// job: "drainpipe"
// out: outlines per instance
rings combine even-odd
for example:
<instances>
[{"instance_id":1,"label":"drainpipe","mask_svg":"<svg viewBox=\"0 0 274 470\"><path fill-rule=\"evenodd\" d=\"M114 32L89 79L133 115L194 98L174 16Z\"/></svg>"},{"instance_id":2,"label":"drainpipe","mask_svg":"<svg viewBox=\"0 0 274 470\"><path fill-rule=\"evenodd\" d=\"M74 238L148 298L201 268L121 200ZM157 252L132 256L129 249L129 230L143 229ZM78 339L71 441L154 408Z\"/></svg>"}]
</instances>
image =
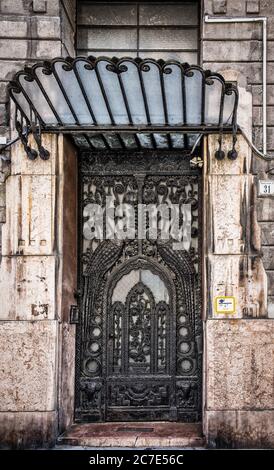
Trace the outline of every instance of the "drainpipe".
<instances>
[{"instance_id":1,"label":"drainpipe","mask_svg":"<svg viewBox=\"0 0 274 470\"><path fill-rule=\"evenodd\" d=\"M263 67L263 75L262 79L263 83L263 114L262 118L263 136L263 152L261 152L250 142L249 142L258 155L267 160L273 159L273 157L267 156L267 109L266 92L267 74L266 76L267 68L267 17L210 17L209 15L205 15L205 23L248 23L257 22L262 23L263 33L263 55L262 59ZM247 136L245 134L244 137L248 140Z\"/></svg>"}]
</instances>

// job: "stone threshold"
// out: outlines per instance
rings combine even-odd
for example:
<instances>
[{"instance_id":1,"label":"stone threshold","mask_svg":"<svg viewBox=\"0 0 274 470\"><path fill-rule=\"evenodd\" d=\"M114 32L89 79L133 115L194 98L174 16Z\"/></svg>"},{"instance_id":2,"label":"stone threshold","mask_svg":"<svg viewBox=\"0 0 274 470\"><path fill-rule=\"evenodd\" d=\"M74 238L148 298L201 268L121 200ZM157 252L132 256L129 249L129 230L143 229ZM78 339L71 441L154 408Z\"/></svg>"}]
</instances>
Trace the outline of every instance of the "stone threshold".
<instances>
[{"instance_id":1,"label":"stone threshold","mask_svg":"<svg viewBox=\"0 0 274 470\"><path fill-rule=\"evenodd\" d=\"M113 422L111 423L88 423L74 424L63 434L57 439L57 445L64 446L100 447L131 448L163 447L182 448L204 448L205 442L202 433L202 427L201 423L152 422Z\"/></svg>"}]
</instances>

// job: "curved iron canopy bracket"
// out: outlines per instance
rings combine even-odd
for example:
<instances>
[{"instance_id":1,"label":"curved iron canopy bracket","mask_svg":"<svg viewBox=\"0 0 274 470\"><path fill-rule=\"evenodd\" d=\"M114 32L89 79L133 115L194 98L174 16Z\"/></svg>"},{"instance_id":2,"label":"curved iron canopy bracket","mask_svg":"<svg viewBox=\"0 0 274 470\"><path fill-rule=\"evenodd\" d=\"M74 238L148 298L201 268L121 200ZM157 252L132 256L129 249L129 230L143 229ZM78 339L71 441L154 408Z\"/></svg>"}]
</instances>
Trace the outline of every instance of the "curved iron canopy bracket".
<instances>
[{"instance_id":1,"label":"curved iron canopy bracket","mask_svg":"<svg viewBox=\"0 0 274 470\"><path fill-rule=\"evenodd\" d=\"M222 143L223 132L233 132L233 147L228 156L231 160L237 157L235 149L237 126L238 89L234 84L225 81L220 74L205 70L198 66L171 60L167 61L124 57L120 59L104 57L92 57L61 58L40 62L17 73L9 85L9 93L15 104L15 121L17 130L29 159L35 159L39 154L42 159L49 159L49 152L42 146L41 132L57 133L61 132L70 133L79 147L85 149L123 149L134 150L143 148L152 149L182 149L187 150L192 147L200 133L219 132L219 147L215 158L223 158ZM31 132L34 136L36 149L29 148L28 137Z\"/></svg>"}]
</instances>

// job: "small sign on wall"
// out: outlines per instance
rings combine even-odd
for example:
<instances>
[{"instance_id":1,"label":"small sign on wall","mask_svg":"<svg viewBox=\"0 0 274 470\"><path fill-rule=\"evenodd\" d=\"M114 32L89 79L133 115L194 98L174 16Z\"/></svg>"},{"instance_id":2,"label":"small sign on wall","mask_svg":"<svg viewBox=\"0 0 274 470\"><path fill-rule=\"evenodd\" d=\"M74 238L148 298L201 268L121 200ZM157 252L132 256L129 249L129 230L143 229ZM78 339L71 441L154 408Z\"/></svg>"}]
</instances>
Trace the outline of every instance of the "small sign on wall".
<instances>
[{"instance_id":1,"label":"small sign on wall","mask_svg":"<svg viewBox=\"0 0 274 470\"><path fill-rule=\"evenodd\" d=\"M259 180L258 183L258 196L274 196L274 180Z\"/></svg>"},{"instance_id":2,"label":"small sign on wall","mask_svg":"<svg viewBox=\"0 0 274 470\"><path fill-rule=\"evenodd\" d=\"M236 312L236 301L235 297L231 296L218 296L216 297L215 298L215 312L218 314L235 314Z\"/></svg>"}]
</instances>

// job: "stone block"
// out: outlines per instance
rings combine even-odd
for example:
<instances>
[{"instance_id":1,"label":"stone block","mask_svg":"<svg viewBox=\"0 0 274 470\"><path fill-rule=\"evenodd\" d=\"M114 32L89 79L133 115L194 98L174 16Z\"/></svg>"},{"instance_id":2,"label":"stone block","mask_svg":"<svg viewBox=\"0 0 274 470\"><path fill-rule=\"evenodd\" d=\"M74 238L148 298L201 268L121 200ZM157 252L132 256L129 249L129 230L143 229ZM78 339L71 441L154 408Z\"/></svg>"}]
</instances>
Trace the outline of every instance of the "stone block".
<instances>
[{"instance_id":1,"label":"stone block","mask_svg":"<svg viewBox=\"0 0 274 470\"><path fill-rule=\"evenodd\" d=\"M227 15L230 16L244 16L245 12L245 4L244 0L228 0L227 3Z\"/></svg>"},{"instance_id":2,"label":"stone block","mask_svg":"<svg viewBox=\"0 0 274 470\"><path fill-rule=\"evenodd\" d=\"M7 202L6 215L6 223L3 229L3 255L37 255L52 254L55 235L54 217L55 213L56 177L49 175L18 175L9 177L6 184L6 198Z\"/></svg>"},{"instance_id":3,"label":"stone block","mask_svg":"<svg viewBox=\"0 0 274 470\"><path fill-rule=\"evenodd\" d=\"M32 11L35 13L45 13L47 10L47 4L46 0L33 0L32 5Z\"/></svg>"},{"instance_id":4,"label":"stone block","mask_svg":"<svg viewBox=\"0 0 274 470\"><path fill-rule=\"evenodd\" d=\"M265 173L269 168L269 163L259 158L258 157L254 152L252 156L251 171L252 174L255 175L260 175Z\"/></svg>"},{"instance_id":5,"label":"stone block","mask_svg":"<svg viewBox=\"0 0 274 470\"><path fill-rule=\"evenodd\" d=\"M9 59L11 60L6 60L1 62L0 75L0 79L3 80L7 81L13 79L15 73L23 69L25 63L21 60L16 60Z\"/></svg>"},{"instance_id":6,"label":"stone block","mask_svg":"<svg viewBox=\"0 0 274 470\"><path fill-rule=\"evenodd\" d=\"M0 44L0 59L25 59L28 57L28 53L29 49L28 46L28 41L23 39L1 39Z\"/></svg>"},{"instance_id":7,"label":"stone block","mask_svg":"<svg viewBox=\"0 0 274 470\"><path fill-rule=\"evenodd\" d=\"M274 319L274 296L269 296L268 299L268 318ZM274 293L273 291L272 293Z\"/></svg>"},{"instance_id":8,"label":"stone block","mask_svg":"<svg viewBox=\"0 0 274 470\"><path fill-rule=\"evenodd\" d=\"M229 135L223 137L222 145L222 149L225 153L225 159L220 161L215 158L215 153L219 146L218 140L219 138L219 134L212 134L208 136L208 150L207 173L213 175L213 174L220 175L242 175L248 172L248 170L250 167L250 150L247 144L243 138L239 136L236 145L236 149L238 153L237 159L233 161L228 159L227 156L228 151L232 149L232 137Z\"/></svg>"},{"instance_id":9,"label":"stone block","mask_svg":"<svg viewBox=\"0 0 274 470\"><path fill-rule=\"evenodd\" d=\"M227 0L213 0L213 13L216 14L225 14L227 11Z\"/></svg>"},{"instance_id":10,"label":"stone block","mask_svg":"<svg viewBox=\"0 0 274 470\"><path fill-rule=\"evenodd\" d=\"M207 446L210 448L229 448L236 449L240 448L247 449L258 449L274 448L274 410L246 411L241 411L225 410L223 411L205 411L205 433L207 437Z\"/></svg>"},{"instance_id":11,"label":"stone block","mask_svg":"<svg viewBox=\"0 0 274 470\"><path fill-rule=\"evenodd\" d=\"M259 0L247 0L246 3L246 13L251 14L259 13L260 11L260 4Z\"/></svg>"},{"instance_id":12,"label":"stone block","mask_svg":"<svg viewBox=\"0 0 274 470\"><path fill-rule=\"evenodd\" d=\"M62 348L62 355L61 360L62 362L60 370L60 396L61 396L59 412L59 420L60 432L64 431L72 424L74 415L74 405L75 383L75 326L64 322L60 326L60 332Z\"/></svg>"},{"instance_id":13,"label":"stone block","mask_svg":"<svg viewBox=\"0 0 274 470\"><path fill-rule=\"evenodd\" d=\"M208 214L208 225L210 233L210 239L208 245L208 250L213 253L218 254L241 254L248 250L250 239L250 234L248 230L250 222L250 215L248 209L250 202L250 193L253 183L252 176L247 176L213 175L208 177L208 193L210 198L209 207L210 214Z\"/></svg>"},{"instance_id":14,"label":"stone block","mask_svg":"<svg viewBox=\"0 0 274 470\"><path fill-rule=\"evenodd\" d=\"M273 393L274 385L273 365L274 359L274 320L245 320L208 320L206 326L207 350L206 355L207 359L206 370L207 379L206 392L206 403L207 410L261 410L274 409L274 397Z\"/></svg>"},{"instance_id":15,"label":"stone block","mask_svg":"<svg viewBox=\"0 0 274 470\"><path fill-rule=\"evenodd\" d=\"M55 445L58 429L58 416L57 411L52 411L48 412L0 412L0 449L32 449L45 447L47 448Z\"/></svg>"},{"instance_id":16,"label":"stone block","mask_svg":"<svg viewBox=\"0 0 274 470\"><path fill-rule=\"evenodd\" d=\"M43 160L39 157L35 160L29 160L23 147L20 141L12 146L11 165L11 175L19 175L17 174L25 175L53 175L57 174L58 156L58 136L53 134L42 134L42 145L49 151L50 155L49 160ZM29 145L34 148L37 148L34 140L30 135L29 141Z\"/></svg>"},{"instance_id":17,"label":"stone block","mask_svg":"<svg viewBox=\"0 0 274 470\"><path fill-rule=\"evenodd\" d=\"M262 197L257 199L256 203L257 207L257 217L259 222L273 222L274 220L274 207L273 198L269 197Z\"/></svg>"},{"instance_id":18,"label":"stone block","mask_svg":"<svg viewBox=\"0 0 274 470\"><path fill-rule=\"evenodd\" d=\"M269 222L261 222L260 225L261 229L262 241L262 245L274 245L274 221L273 223Z\"/></svg>"},{"instance_id":19,"label":"stone block","mask_svg":"<svg viewBox=\"0 0 274 470\"><path fill-rule=\"evenodd\" d=\"M20 19L16 18L2 17L1 22L1 37L6 38L10 37L15 38L27 38L28 36L28 25L26 19Z\"/></svg>"},{"instance_id":20,"label":"stone block","mask_svg":"<svg viewBox=\"0 0 274 470\"><path fill-rule=\"evenodd\" d=\"M53 38L60 39L61 32L60 19L61 18L52 17L48 18L48 17L36 17L32 19L36 21L32 25L35 26L37 33L37 37L42 39L42 38L46 39Z\"/></svg>"},{"instance_id":21,"label":"stone block","mask_svg":"<svg viewBox=\"0 0 274 470\"><path fill-rule=\"evenodd\" d=\"M57 321L32 322L24 321L7 321L5 322L0 322L0 359L1 363L0 372L0 392L1 398L0 407L0 411L4 412L37 411L53 411L56 407L56 367L57 339Z\"/></svg>"},{"instance_id":22,"label":"stone block","mask_svg":"<svg viewBox=\"0 0 274 470\"><path fill-rule=\"evenodd\" d=\"M267 275L268 283L268 295L270 296L274 296L274 271L266 271Z\"/></svg>"},{"instance_id":23,"label":"stone block","mask_svg":"<svg viewBox=\"0 0 274 470\"><path fill-rule=\"evenodd\" d=\"M7 83L5 82L0 82L0 102L2 103L6 103L8 99L7 87Z\"/></svg>"},{"instance_id":24,"label":"stone block","mask_svg":"<svg viewBox=\"0 0 274 470\"><path fill-rule=\"evenodd\" d=\"M209 255L207 261L207 277L210 288L208 292L208 303L210 310L208 314L213 317L220 318L225 318L230 316L238 318L242 318L242 305L244 304L245 296L244 286L240 284L240 256L223 256ZM223 295L234 296L237 300L236 309L236 313L232 315L229 314L223 315L215 313L215 298L218 296L225 296Z\"/></svg>"},{"instance_id":25,"label":"stone block","mask_svg":"<svg viewBox=\"0 0 274 470\"><path fill-rule=\"evenodd\" d=\"M203 46L203 57L204 61L215 61L217 57L229 57L229 61L260 61L262 57L262 45L260 41L252 40L232 41L226 40L228 41L204 41Z\"/></svg>"},{"instance_id":26,"label":"stone block","mask_svg":"<svg viewBox=\"0 0 274 470\"><path fill-rule=\"evenodd\" d=\"M274 247L272 246L263 246L262 249L263 258L263 263L265 267L266 270L274 270Z\"/></svg>"},{"instance_id":27,"label":"stone block","mask_svg":"<svg viewBox=\"0 0 274 470\"><path fill-rule=\"evenodd\" d=\"M253 122L255 126L259 126L262 125L262 106L254 106L253 109ZM274 126L274 107L272 104L271 106L267 106L267 124L270 126Z\"/></svg>"},{"instance_id":28,"label":"stone block","mask_svg":"<svg viewBox=\"0 0 274 470\"><path fill-rule=\"evenodd\" d=\"M32 11L33 11L32 6L32 0L1 0L1 13L4 15L9 14L24 15L29 16ZM58 16L60 7L60 0L40 0L42 2L45 1L46 3L46 11L42 12L36 12L39 14L43 13L43 15L54 16ZM35 1L39 3L39 0Z\"/></svg>"},{"instance_id":29,"label":"stone block","mask_svg":"<svg viewBox=\"0 0 274 470\"><path fill-rule=\"evenodd\" d=\"M7 125L8 117L7 109L5 104L0 104L0 121L3 125Z\"/></svg>"},{"instance_id":30,"label":"stone block","mask_svg":"<svg viewBox=\"0 0 274 470\"><path fill-rule=\"evenodd\" d=\"M220 319L251 317L255 318L259 317L266 317L267 311L267 303L266 299L267 293L267 281L266 274L261 259L257 257L234 255L209 255L207 261L207 273L208 285L211 286L208 294L209 316ZM218 296L231 296L235 297L236 303L236 313L232 314L220 314L215 311L215 298Z\"/></svg>"},{"instance_id":31,"label":"stone block","mask_svg":"<svg viewBox=\"0 0 274 470\"><path fill-rule=\"evenodd\" d=\"M5 193L6 195L5 187L5 183L0 183L0 207L4 207L6 202L6 200Z\"/></svg>"},{"instance_id":32,"label":"stone block","mask_svg":"<svg viewBox=\"0 0 274 470\"><path fill-rule=\"evenodd\" d=\"M1 261L0 270L0 281L2 296L0 306L0 319L5 320L39 320L54 319L56 314L55 280L57 275L55 258L52 256L17 256L9 257L3 256Z\"/></svg>"},{"instance_id":33,"label":"stone block","mask_svg":"<svg viewBox=\"0 0 274 470\"><path fill-rule=\"evenodd\" d=\"M253 142L258 149L262 149L263 135L262 128L261 126L259 127L253 127L253 133L252 131L253 137ZM273 155L274 147L274 127L268 127L267 130L267 145L268 153L270 153L270 155ZM271 164L272 169L273 168L273 164Z\"/></svg>"},{"instance_id":34,"label":"stone block","mask_svg":"<svg viewBox=\"0 0 274 470\"><path fill-rule=\"evenodd\" d=\"M262 29L261 24L252 23L232 24L234 23L204 23L204 39L219 39L224 41L233 39L237 40L241 40L262 39Z\"/></svg>"},{"instance_id":35,"label":"stone block","mask_svg":"<svg viewBox=\"0 0 274 470\"><path fill-rule=\"evenodd\" d=\"M235 62L230 65L233 65L233 70L241 72L242 75L246 77L248 84L262 84L262 73L261 58L258 62ZM205 59L203 62L203 68L213 70L214 72L218 72L226 69L229 65L225 62L221 62L226 58L223 58L223 60L219 54L212 59L208 63ZM271 83L273 78L274 70L274 63L268 61L267 68L267 81ZM217 61L218 57L220 57L220 62ZM241 25L238 26L241 28ZM273 29L274 31L274 24Z\"/></svg>"},{"instance_id":36,"label":"stone block","mask_svg":"<svg viewBox=\"0 0 274 470\"><path fill-rule=\"evenodd\" d=\"M263 96L263 92L262 85L252 85L252 87L253 105L257 105L261 106L262 104ZM270 106L274 105L274 85L267 85L267 105Z\"/></svg>"},{"instance_id":37,"label":"stone block","mask_svg":"<svg viewBox=\"0 0 274 470\"><path fill-rule=\"evenodd\" d=\"M38 40L36 41L32 41L33 47L33 52L32 57L35 59L45 59L45 60L59 56L60 56L61 52L61 40L51 40L53 41L45 40Z\"/></svg>"}]
</instances>

